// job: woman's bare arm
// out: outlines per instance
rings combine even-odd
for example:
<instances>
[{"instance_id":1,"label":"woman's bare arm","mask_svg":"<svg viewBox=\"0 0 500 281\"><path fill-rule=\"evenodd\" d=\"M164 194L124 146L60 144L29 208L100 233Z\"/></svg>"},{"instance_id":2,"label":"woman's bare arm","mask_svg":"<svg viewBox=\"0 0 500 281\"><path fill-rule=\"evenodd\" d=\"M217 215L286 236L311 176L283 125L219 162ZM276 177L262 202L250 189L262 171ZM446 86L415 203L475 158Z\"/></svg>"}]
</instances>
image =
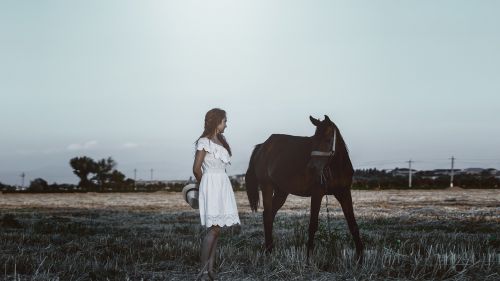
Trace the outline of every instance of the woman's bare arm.
<instances>
[{"instance_id":1,"label":"woman's bare arm","mask_svg":"<svg viewBox=\"0 0 500 281\"><path fill-rule=\"evenodd\" d=\"M200 183L202 175L202 171L201 167L205 156L206 155L206 151L204 150L197 150L195 156L195 158L193 166L193 173L197 181L197 183Z\"/></svg>"}]
</instances>

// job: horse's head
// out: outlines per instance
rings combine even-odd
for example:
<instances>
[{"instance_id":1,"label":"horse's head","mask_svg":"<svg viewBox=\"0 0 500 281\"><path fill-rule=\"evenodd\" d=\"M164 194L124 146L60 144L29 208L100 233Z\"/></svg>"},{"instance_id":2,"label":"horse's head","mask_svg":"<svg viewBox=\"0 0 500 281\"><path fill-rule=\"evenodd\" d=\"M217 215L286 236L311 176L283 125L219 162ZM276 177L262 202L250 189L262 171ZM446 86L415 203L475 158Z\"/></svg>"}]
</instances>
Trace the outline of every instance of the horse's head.
<instances>
[{"instance_id":1,"label":"horse's head","mask_svg":"<svg viewBox=\"0 0 500 281\"><path fill-rule=\"evenodd\" d=\"M321 177L324 169L333 156L335 151L337 132L337 128L327 115L325 115L325 119L321 121L310 116L311 122L316 126L316 130L314 135L312 138L312 145L311 158L308 164L308 167L314 170L317 175Z\"/></svg>"}]
</instances>

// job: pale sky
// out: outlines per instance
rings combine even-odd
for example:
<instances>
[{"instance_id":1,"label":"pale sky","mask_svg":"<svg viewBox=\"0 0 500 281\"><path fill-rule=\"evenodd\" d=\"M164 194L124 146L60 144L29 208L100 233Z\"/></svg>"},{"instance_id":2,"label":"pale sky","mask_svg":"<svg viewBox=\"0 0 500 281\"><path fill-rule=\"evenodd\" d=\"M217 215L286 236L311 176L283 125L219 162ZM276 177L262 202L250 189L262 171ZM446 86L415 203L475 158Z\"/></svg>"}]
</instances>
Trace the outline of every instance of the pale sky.
<instances>
[{"instance_id":1,"label":"pale sky","mask_svg":"<svg viewBox=\"0 0 500 281\"><path fill-rule=\"evenodd\" d=\"M0 94L1 100L0 183L21 184L20 173L26 172L25 185L38 176L50 182L78 182L68 163L70 158L83 155L98 159L111 156L118 162L118 169L133 179L134 167L138 170L137 179L150 179L150 169L154 169L153 179L187 179L191 174L195 140L202 133L204 113L214 107L224 108L228 114L227 138L233 150L233 159L227 174L245 173L253 146L264 141L273 133L310 136L315 132L308 115L321 118L326 114L338 125L348 145L355 168L384 168L405 167L411 158L415 169L450 168L450 156L456 156L456 168L479 167L500 169L500 1L417 0L411 1L185 1L64 1L0 1Z\"/></svg>"}]
</instances>

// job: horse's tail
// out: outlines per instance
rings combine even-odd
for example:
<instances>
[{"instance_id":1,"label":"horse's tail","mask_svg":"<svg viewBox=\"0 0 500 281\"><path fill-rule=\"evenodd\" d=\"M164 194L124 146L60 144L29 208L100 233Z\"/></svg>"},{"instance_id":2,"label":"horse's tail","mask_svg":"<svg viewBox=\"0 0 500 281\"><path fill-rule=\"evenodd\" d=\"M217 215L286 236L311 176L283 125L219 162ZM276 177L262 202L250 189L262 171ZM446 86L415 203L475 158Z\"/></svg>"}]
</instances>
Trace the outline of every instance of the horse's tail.
<instances>
[{"instance_id":1,"label":"horse's tail","mask_svg":"<svg viewBox=\"0 0 500 281\"><path fill-rule=\"evenodd\" d=\"M251 156L248 169L245 176L246 189L247 195L250 205L252 211L255 212L257 211L259 203L259 186L255 169L254 164L255 166L255 160L257 152L261 145L257 145L254 149Z\"/></svg>"}]
</instances>

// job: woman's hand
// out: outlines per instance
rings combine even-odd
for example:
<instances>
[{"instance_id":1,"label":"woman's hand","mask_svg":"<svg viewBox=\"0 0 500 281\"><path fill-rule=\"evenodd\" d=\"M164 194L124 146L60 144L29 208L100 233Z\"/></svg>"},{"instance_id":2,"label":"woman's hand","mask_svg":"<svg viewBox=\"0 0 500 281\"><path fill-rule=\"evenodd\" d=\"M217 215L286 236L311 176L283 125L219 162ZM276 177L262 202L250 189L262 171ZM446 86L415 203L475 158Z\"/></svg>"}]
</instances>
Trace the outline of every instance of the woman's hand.
<instances>
[{"instance_id":1,"label":"woman's hand","mask_svg":"<svg viewBox=\"0 0 500 281\"><path fill-rule=\"evenodd\" d=\"M204 159L207 152L204 150L197 150L195 156L195 158L193 166L193 173L196 179L198 184L201 182L202 172L202 171L201 167Z\"/></svg>"}]
</instances>

